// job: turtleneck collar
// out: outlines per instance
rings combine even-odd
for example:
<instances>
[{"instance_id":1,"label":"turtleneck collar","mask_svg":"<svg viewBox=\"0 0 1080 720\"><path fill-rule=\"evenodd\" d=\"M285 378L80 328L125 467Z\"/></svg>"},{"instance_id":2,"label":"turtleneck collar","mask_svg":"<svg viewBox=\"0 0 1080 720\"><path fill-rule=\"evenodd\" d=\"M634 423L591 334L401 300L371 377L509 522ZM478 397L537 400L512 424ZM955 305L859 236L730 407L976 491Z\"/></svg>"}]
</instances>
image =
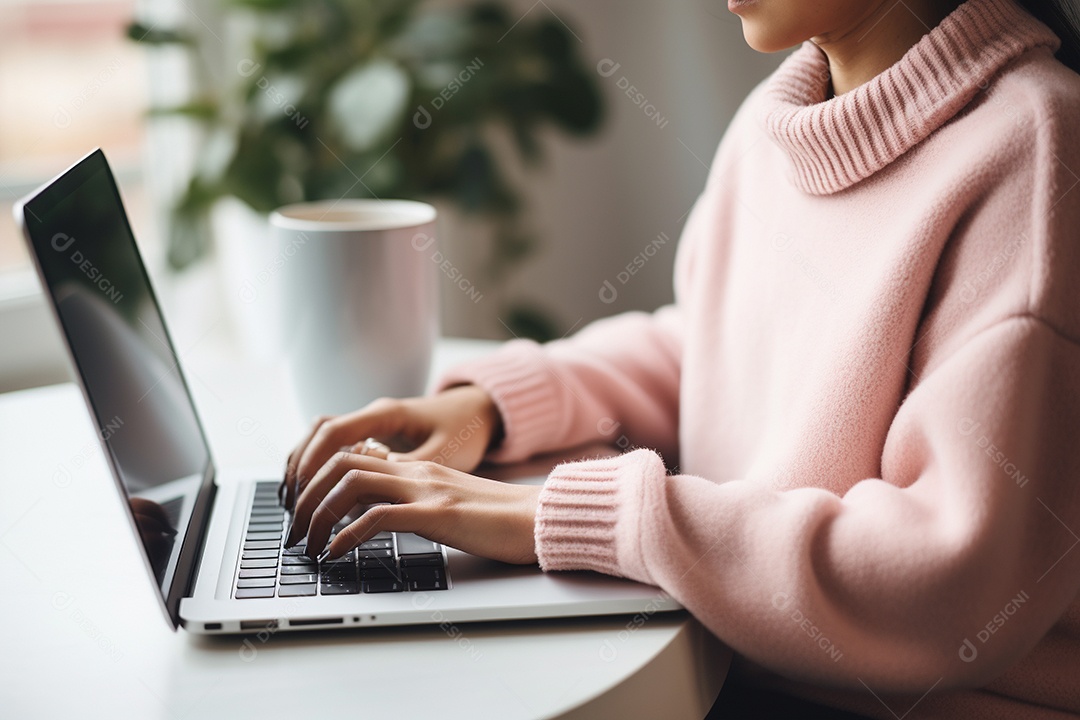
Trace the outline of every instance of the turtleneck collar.
<instances>
[{"instance_id":1,"label":"turtleneck collar","mask_svg":"<svg viewBox=\"0 0 1080 720\"><path fill-rule=\"evenodd\" d=\"M874 174L930 135L965 107L1001 68L1031 48L1044 45L1055 52L1061 43L1055 34L1011 0L967 0L911 48L896 64L866 83L838 97L827 99L829 80L828 57L809 40L783 63L765 85L763 125L770 136L788 155L793 165L793 181L802 191L819 196L839 192Z\"/></svg>"}]
</instances>

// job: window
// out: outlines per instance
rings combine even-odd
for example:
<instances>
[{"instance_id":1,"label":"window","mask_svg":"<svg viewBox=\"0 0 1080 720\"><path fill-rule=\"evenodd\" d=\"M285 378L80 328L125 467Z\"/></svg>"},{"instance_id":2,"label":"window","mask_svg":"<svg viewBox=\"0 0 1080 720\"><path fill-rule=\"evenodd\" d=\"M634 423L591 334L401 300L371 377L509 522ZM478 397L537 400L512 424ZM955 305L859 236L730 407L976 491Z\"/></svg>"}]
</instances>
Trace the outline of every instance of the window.
<instances>
[{"instance_id":1,"label":"window","mask_svg":"<svg viewBox=\"0 0 1080 720\"><path fill-rule=\"evenodd\" d=\"M141 150L144 132L143 115L147 106L143 48L126 39L125 28L134 13L135 0L44 2L40 0L0 0L4 7L0 17L0 215L0 295L5 277L25 274L29 260L11 214L14 201L58 173L97 146L103 147L120 181L133 222L148 209L140 183Z\"/></svg>"}]
</instances>

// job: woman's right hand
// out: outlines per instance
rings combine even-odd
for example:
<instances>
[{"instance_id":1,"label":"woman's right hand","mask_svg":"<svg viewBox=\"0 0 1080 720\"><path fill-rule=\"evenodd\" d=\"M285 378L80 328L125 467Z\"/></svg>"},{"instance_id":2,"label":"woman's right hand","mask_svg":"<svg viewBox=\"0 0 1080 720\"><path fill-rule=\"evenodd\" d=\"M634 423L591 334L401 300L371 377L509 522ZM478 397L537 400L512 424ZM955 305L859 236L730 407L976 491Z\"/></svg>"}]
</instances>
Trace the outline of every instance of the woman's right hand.
<instances>
[{"instance_id":1,"label":"woman's right hand","mask_svg":"<svg viewBox=\"0 0 1080 720\"><path fill-rule=\"evenodd\" d=\"M292 508L300 491L333 456L343 449L359 448L369 437L385 442L397 437L404 437L416 447L406 453L391 453L390 460L429 460L469 473L478 466L493 440L501 435L501 417L495 403L486 391L476 385L465 385L448 389L436 395L404 399L378 399L355 413L318 418L310 432L289 456L279 495L285 508Z\"/></svg>"}]
</instances>

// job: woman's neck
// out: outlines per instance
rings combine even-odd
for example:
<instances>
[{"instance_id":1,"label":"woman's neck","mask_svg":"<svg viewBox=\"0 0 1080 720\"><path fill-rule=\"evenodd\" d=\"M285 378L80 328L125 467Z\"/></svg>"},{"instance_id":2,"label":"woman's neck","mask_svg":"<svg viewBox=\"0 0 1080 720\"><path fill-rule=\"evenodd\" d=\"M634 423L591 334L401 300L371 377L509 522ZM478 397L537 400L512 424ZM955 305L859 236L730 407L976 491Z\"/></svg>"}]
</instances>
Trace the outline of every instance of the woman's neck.
<instances>
[{"instance_id":1,"label":"woman's neck","mask_svg":"<svg viewBox=\"0 0 1080 720\"><path fill-rule=\"evenodd\" d=\"M832 95L841 95L867 82L901 59L906 52L960 4L962 0L885 0L876 4L863 16L844 29L817 36L811 39L828 57L830 69Z\"/></svg>"}]
</instances>

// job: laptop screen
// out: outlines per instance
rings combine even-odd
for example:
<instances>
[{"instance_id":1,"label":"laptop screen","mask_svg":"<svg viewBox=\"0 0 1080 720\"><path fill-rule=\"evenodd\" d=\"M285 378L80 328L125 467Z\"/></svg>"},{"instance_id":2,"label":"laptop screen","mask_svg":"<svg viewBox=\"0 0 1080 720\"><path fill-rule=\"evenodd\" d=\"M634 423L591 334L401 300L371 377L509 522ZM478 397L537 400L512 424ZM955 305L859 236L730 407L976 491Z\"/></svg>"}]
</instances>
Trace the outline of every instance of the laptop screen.
<instances>
[{"instance_id":1,"label":"laptop screen","mask_svg":"<svg viewBox=\"0 0 1080 720\"><path fill-rule=\"evenodd\" d=\"M176 574L178 561L198 493L209 469L210 455L174 350L142 262L114 180L103 153L96 151L23 204L22 219L48 294L52 300L84 388L99 433L127 499L150 566L166 605Z\"/></svg>"}]
</instances>

